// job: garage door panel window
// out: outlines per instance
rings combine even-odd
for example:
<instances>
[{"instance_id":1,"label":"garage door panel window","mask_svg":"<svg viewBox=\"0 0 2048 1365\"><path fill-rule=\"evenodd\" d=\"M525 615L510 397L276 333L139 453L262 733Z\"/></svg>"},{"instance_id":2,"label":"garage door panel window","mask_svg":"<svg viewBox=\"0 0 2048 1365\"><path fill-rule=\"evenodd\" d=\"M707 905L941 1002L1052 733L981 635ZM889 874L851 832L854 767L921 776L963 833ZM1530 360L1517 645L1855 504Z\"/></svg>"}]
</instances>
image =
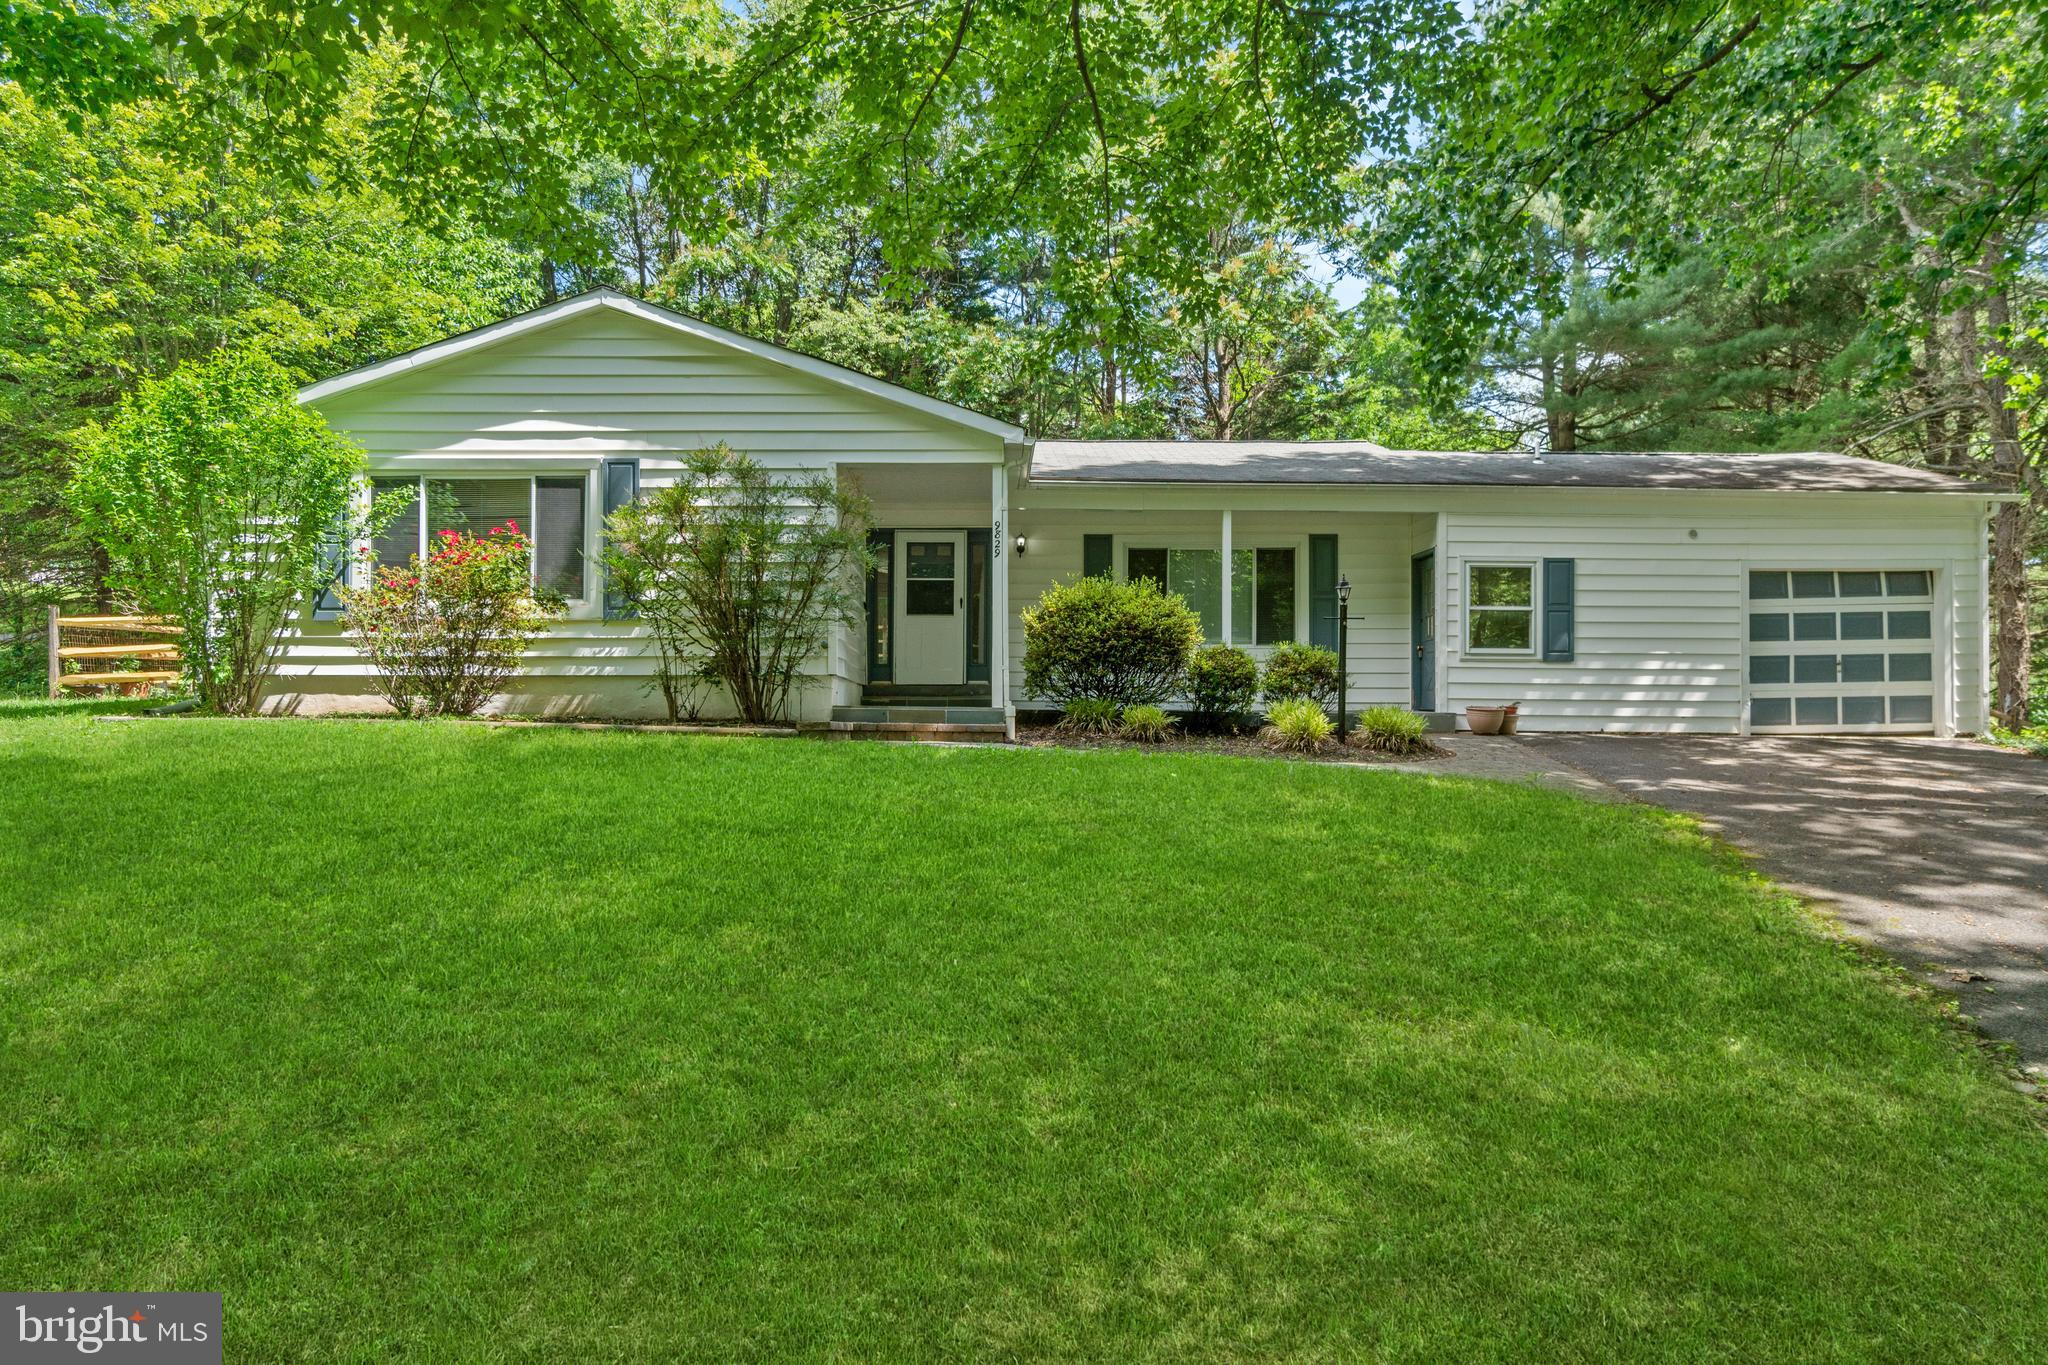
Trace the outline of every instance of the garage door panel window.
<instances>
[{"instance_id":1,"label":"garage door panel window","mask_svg":"<svg viewBox=\"0 0 2048 1365\"><path fill-rule=\"evenodd\" d=\"M1878 654L1840 655L1840 681L1851 683L1880 682L1884 680L1885 666L1885 656Z\"/></svg>"},{"instance_id":2,"label":"garage door panel window","mask_svg":"<svg viewBox=\"0 0 2048 1365\"><path fill-rule=\"evenodd\" d=\"M1916 653L1894 654L1890 656L1889 679L1893 682L1924 682L1932 680L1932 654Z\"/></svg>"},{"instance_id":3,"label":"garage door panel window","mask_svg":"<svg viewBox=\"0 0 2048 1365\"><path fill-rule=\"evenodd\" d=\"M1836 615L1831 612L1805 612L1793 614L1793 638L1798 641L1833 641L1836 637Z\"/></svg>"},{"instance_id":4,"label":"garage door panel window","mask_svg":"<svg viewBox=\"0 0 2048 1365\"><path fill-rule=\"evenodd\" d=\"M1926 571L1896 572L1885 573L1886 595L1893 597L1925 597L1931 595L1931 574Z\"/></svg>"},{"instance_id":5,"label":"garage door panel window","mask_svg":"<svg viewBox=\"0 0 2048 1365\"><path fill-rule=\"evenodd\" d=\"M1839 594L1842 598L1871 598L1884 596L1884 575L1876 571L1845 572L1838 574Z\"/></svg>"},{"instance_id":6,"label":"garage door panel window","mask_svg":"<svg viewBox=\"0 0 2048 1365\"><path fill-rule=\"evenodd\" d=\"M1859 696L1842 698L1841 722L1846 725L1877 725L1885 723L1886 707L1885 698L1878 696Z\"/></svg>"},{"instance_id":7,"label":"garage door panel window","mask_svg":"<svg viewBox=\"0 0 2048 1365\"><path fill-rule=\"evenodd\" d=\"M1884 613L1880 611L1845 611L1840 614L1840 638L1846 641L1859 640L1879 640L1884 638Z\"/></svg>"},{"instance_id":8,"label":"garage door panel window","mask_svg":"<svg viewBox=\"0 0 2048 1365\"><path fill-rule=\"evenodd\" d=\"M1780 655L1754 655L1749 662L1749 681L1754 684L1785 684L1791 681L1790 656Z\"/></svg>"},{"instance_id":9,"label":"garage door panel window","mask_svg":"<svg viewBox=\"0 0 2048 1365\"><path fill-rule=\"evenodd\" d=\"M1806 571L1791 573L1792 597L1802 599L1835 597L1835 574L1831 572L1817 572Z\"/></svg>"},{"instance_id":10,"label":"garage door panel window","mask_svg":"<svg viewBox=\"0 0 2048 1365\"><path fill-rule=\"evenodd\" d=\"M1534 565L1472 564L1467 569L1468 598L1467 649L1475 653L1526 654L1534 650Z\"/></svg>"},{"instance_id":11,"label":"garage door panel window","mask_svg":"<svg viewBox=\"0 0 2048 1365\"><path fill-rule=\"evenodd\" d=\"M1793 681L1800 684L1835 682L1837 678L1837 658L1832 655L1801 655L1794 658Z\"/></svg>"},{"instance_id":12,"label":"garage door panel window","mask_svg":"<svg viewBox=\"0 0 2048 1365\"><path fill-rule=\"evenodd\" d=\"M1933 702L1930 696L1895 696L1890 699L1890 718L1893 725L1923 725L1931 723L1933 716Z\"/></svg>"},{"instance_id":13,"label":"garage door panel window","mask_svg":"<svg viewBox=\"0 0 2048 1365\"><path fill-rule=\"evenodd\" d=\"M1895 640L1923 640L1931 638L1931 613L1925 610L1915 611L1892 611L1888 613L1888 638Z\"/></svg>"}]
</instances>

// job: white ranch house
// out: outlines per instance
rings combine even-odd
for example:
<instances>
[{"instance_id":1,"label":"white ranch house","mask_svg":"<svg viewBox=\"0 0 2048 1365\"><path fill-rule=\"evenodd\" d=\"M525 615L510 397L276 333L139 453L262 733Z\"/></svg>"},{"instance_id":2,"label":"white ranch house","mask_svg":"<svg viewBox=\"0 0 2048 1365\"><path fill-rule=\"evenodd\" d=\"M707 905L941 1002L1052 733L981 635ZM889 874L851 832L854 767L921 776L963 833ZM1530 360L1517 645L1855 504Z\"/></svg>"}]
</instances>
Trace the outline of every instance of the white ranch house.
<instances>
[{"instance_id":1,"label":"white ranch house","mask_svg":"<svg viewBox=\"0 0 2048 1365\"><path fill-rule=\"evenodd\" d=\"M1987 513L2000 494L1943 475L1836 455L1500 454L1390 451L1368 443L1031 442L1019 427L614 293L597 290L308 387L300 396L367 450L378 486L430 491L377 545L387 558L411 553L445 520L486 526L513 514L536 535L536 574L569 596L568 616L536 645L503 709L533 714L656 715L646 634L607 602L596 559L605 511L671 475L687 452L722 441L774 468L832 471L870 495L882 564L870 583L867 622L841 634L800 705L801 721L860 723L896 718L1008 724L1039 701L1023 693L1021 612L1052 582L1085 572L1159 576L1200 610L1211 636L1263 653L1284 639L1336 644L1336 580L1349 579L1349 701L1444 713L1514 701L1527 729L1753 733L1980 731L1988 720ZM293 634L273 707L305 712L373 708L366 663L347 643L328 599Z\"/></svg>"}]
</instances>

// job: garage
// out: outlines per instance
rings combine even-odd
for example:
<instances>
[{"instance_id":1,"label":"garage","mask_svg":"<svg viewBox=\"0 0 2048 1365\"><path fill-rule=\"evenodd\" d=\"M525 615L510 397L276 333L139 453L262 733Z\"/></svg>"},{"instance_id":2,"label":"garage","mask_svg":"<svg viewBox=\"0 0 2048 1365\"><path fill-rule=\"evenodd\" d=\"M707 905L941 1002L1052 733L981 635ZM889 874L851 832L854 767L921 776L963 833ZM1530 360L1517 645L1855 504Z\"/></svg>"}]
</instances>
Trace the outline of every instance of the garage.
<instances>
[{"instance_id":1,"label":"garage","mask_svg":"<svg viewBox=\"0 0 2048 1365\"><path fill-rule=\"evenodd\" d=\"M1748 572L1745 620L1747 690L1751 731L1758 733L1926 733L1935 730L1937 713L1936 574L1928 569L1759 569Z\"/></svg>"}]
</instances>

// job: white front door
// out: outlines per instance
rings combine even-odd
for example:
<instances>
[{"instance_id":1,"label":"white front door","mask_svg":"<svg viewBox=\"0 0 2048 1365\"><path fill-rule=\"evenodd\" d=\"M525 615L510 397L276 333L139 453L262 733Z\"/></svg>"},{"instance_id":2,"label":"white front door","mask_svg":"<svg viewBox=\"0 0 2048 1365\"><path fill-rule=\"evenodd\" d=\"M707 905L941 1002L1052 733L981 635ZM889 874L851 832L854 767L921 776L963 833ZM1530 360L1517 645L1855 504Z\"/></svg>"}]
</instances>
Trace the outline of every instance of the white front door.
<instances>
[{"instance_id":1,"label":"white front door","mask_svg":"<svg viewBox=\"0 0 2048 1365\"><path fill-rule=\"evenodd\" d=\"M901 684L962 684L965 679L966 645L966 536L962 532L898 532L895 539L893 626L895 639L894 682Z\"/></svg>"}]
</instances>

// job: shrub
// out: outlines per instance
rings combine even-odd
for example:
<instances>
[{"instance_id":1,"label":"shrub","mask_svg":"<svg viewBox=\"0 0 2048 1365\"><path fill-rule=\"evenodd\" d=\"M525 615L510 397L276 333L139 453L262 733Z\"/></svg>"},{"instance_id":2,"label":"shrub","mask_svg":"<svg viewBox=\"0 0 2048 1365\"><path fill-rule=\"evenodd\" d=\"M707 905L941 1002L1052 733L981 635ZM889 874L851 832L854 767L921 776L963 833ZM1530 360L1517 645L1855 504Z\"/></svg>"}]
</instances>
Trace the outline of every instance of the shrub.
<instances>
[{"instance_id":1,"label":"shrub","mask_svg":"<svg viewBox=\"0 0 2048 1365\"><path fill-rule=\"evenodd\" d=\"M727 692L742 719L764 723L782 718L807 665L828 656L835 629L860 622L865 610L864 576L874 560L866 542L871 506L866 497L827 474L790 475L772 471L723 444L692 452L673 481L612 514L607 523L604 561L616 587L648 625L657 645L656 682L673 721L687 713L708 680Z\"/></svg>"},{"instance_id":2,"label":"shrub","mask_svg":"<svg viewBox=\"0 0 2048 1365\"><path fill-rule=\"evenodd\" d=\"M2006 747L2020 749L2037 757L2048 758L2048 725L2014 731L1994 724L1990 729L1990 737L1994 743Z\"/></svg>"},{"instance_id":3,"label":"shrub","mask_svg":"<svg viewBox=\"0 0 2048 1365\"><path fill-rule=\"evenodd\" d=\"M480 537L445 529L440 544L425 556L413 555L405 566L374 567L368 586L342 590L347 630L372 663L378 692L402 715L472 715L509 680L529 643L543 628L551 612L536 600L530 582L530 542L513 521Z\"/></svg>"},{"instance_id":4,"label":"shrub","mask_svg":"<svg viewBox=\"0 0 2048 1365\"><path fill-rule=\"evenodd\" d=\"M1145 743L1163 742L1169 737L1175 722L1162 708L1148 703L1124 708L1119 731L1123 738Z\"/></svg>"},{"instance_id":5,"label":"shrub","mask_svg":"<svg viewBox=\"0 0 2048 1365\"><path fill-rule=\"evenodd\" d=\"M355 506L355 489L366 467L360 450L328 428L320 414L296 402L296 386L284 369L258 351L227 350L140 386L103 426L91 423L78 434L79 455L66 496L86 532L108 552L112 587L143 613L176 617L186 625L181 642L183 668L205 710L234 714L254 712L279 659L283 625L332 580L346 554L346 541L377 529Z\"/></svg>"},{"instance_id":6,"label":"shrub","mask_svg":"<svg viewBox=\"0 0 2048 1365\"><path fill-rule=\"evenodd\" d=\"M1191 656L1202 639L1200 617L1177 595L1166 593L1148 579L1119 584L1105 577L1082 578L1048 588L1036 605L1023 611L1025 634L1024 683L1028 694L1063 704L1078 698L1102 698L1121 705L1156 703L1181 690Z\"/></svg>"},{"instance_id":7,"label":"shrub","mask_svg":"<svg viewBox=\"0 0 2048 1365\"><path fill-rule=\"evenodd\" d=\"M1310 699L1320 704L1327 710L1335 707L1338 687L1338 660L1335 651L1318 646L1291 642L1275 647L1267 662L1261 688L1264 699L1269 703L1298 699Z\"/></svg>"},{"instance_id":8,"label":"shrub","mask_svg":"<svg viewBox=\"0 0 2048 1365\"><path fill-rule=\"evenodd\" d=\"M1277 702L1268 711L1268 723L1260 733L1261 740L1270 747L1299 752L1313 752L1329 741L1334 732L1334 725L1319 703L1307 698L1293 698Z\"/></svg>"},{"instance_id":9,"label":"shrub","mask_svg":"<svg viewBox=\"0 0 2048 1365\"><path fill-rule=\"evenodd\" d=\"M1420 714L1394 706L1379 705L1368 708L1357 717L1352 740L1363 747L1391 754L1407 754L1423 751L1430 747L1426 737L1426 720Z\"/></svg>"},{"instance_id":10,"label":"shrub","mask_svg":"<svg viewBox=\"0 0 2048 1365\"><path fill-rule=\"evenodd\" d=\"M1114 701L1101 698L1077 698L1068 703L1059 725L1059 729L1078 734L1108 734L1116 728L1118 708Z\"/></svg>"},{"instance_id":11,"label":"shrub","mask_svg":"<svg viewBox=\"0 0 2048 1365\"><path fill-rule=\"evenodd\" d=\"M1188 693L1195 723L1206 728L1223 728L1234 725L1253 710L1258 694L1259 673L1256 661L1247 651L1226 645L1214 645L1197 650L1188 665Z\"/></svg>"}]
</instances>

